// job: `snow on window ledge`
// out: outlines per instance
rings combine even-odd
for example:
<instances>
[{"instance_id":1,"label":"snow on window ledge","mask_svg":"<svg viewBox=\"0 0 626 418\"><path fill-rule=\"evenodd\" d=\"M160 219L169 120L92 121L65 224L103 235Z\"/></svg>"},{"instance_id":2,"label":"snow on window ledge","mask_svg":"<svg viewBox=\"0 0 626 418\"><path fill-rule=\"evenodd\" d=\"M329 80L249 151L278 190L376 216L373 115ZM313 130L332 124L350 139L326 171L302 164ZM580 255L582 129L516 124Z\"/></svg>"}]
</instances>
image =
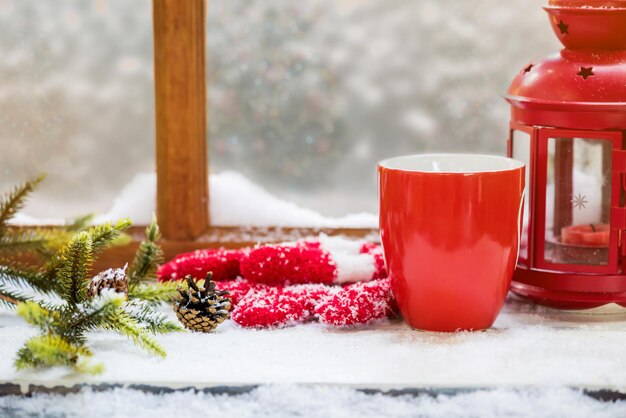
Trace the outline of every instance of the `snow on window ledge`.
<instances>
[{"instance_id":1,"label":"snow on window ledge","mask_svg":"<svg viewBox=\"0 0 626 418\"><path fill-rule=\"evenodd\" d=\"M328 217L308 208L304 208L275 196L237 171L225 171L209 176L210 204L211 224L217 226L259 226L334 228L378 228L378 215L365 212L350 214L339 217ZM156 191L156 173L139 173L124 187L116 198L109 212L95 217L95 224L127 217L137 224L146 224L150 222L151 216L155 211ZM24 213L19 213L12 222L24 225L47 224L60 224L64 221L57 219L40 219L31 217Z\"/></svg>"}]
</instances>

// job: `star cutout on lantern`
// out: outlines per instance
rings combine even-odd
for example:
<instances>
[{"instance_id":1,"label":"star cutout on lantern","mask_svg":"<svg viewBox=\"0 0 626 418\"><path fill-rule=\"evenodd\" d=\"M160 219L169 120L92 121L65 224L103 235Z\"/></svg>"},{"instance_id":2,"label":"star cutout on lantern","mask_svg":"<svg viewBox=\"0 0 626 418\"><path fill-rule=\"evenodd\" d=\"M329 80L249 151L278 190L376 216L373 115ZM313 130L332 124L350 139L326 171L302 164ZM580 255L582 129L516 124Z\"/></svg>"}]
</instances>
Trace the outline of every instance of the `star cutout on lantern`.
<instances>
[{"instance_id":1,"label":"star cutout on lantern","mask_svg":"<svg viewBox=\"0 0 626 418\"><path fill-rule=\"evenodd\" d=\"M530 72L534 65L533 64L529 64L528 66L523 69L523 73L525 74L529 72Z\"/></svg>"},{"instance_id":2,"label":"star cutout on lantern","mask_svg":"<svg viewBox=\"0 0 626 418\"><path fill-rule=\"evenodd\" d=\"M562 20L560 20L557 26L559 28L561 35L568 34L570 33L568 31L569 25L565 24Z\"/></svg>"},{"instance_id":3,"label":"star cutout on lantern","mask_svg":"<svg viewBox=\"0 0 626 418\"><path fill-rule=\"evenodd\" d=\"M574 208L579 208L577 209L581 210L586 207L586 204L589 203L586 199L586 196L583 195L579 193L576 195L572 197L571 204L572 202Z\"/></svg>"},{"instance_id":4,"label":"star cutout on lantern","mask_svg":"<svg viewBox=\"0 0 626 418\"><path fill-rule=\"evenodd\" d=\"M579 72L576 74L582 77L586 80L588 77L593 76L595 75L592 70L593 70L593 67L581 67Z\"/></svg>"}]
</instances>

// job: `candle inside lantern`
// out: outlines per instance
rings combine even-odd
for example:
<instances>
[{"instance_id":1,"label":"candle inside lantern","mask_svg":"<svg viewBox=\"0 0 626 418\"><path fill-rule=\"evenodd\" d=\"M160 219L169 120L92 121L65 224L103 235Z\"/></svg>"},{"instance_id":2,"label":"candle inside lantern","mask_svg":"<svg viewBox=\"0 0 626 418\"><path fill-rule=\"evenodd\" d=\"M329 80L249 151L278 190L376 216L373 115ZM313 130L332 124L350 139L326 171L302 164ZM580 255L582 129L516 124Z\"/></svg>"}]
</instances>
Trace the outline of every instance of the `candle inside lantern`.
<instances>
[{"instance_id":1,"label":"candle inside lantern","mask_svg":"<svg viewBox=\"0 0 626 418\"><path fill-rule=\"evenodd\" d=\"M582 225L575 225L562 228L561 233L561 243L569 245L591 246L600 247L609 247L610 228L608 224L584 224Z\"/></svg>"}]
</instances>

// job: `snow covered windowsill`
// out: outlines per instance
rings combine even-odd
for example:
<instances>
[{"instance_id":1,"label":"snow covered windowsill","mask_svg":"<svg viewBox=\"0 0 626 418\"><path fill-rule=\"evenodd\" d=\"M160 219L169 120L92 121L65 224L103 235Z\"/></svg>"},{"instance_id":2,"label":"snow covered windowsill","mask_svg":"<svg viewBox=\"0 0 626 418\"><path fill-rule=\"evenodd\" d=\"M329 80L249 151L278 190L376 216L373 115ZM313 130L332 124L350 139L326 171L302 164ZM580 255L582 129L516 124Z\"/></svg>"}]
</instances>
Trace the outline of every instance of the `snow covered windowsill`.
<instances>
[{"instance_id":1,"label":"snow covered windowsill","mask_svg":"<svg viewBox=\"0 0 626 418\"><path fill-rule=\"evenodd\" d=\"M626 393L626 362L623 355L626 342L626 311L611 314L601 311L594 315L553 311L510 298L493 328L485 332L444 334L418 332L399 321L383 322L353 329L340 329L311 324L275 330L251 330L241 328L229 321L212 334L182 333L158 337L169 353L166 359L152 358L114 334L102 333L89 337L97 359L105 363L106 371L100 376L81 376L69 374L66 369L20 372L13 370L14 354L23 341L36 331L10 311L0 311L0 387L5 383L18 384L26 391L29 384L48 386L71 386L83 383L137 384L174 388L192 387L201 388L221 386L234 387L264 384L328 384L375 389L435 388L442 389L547 386L567 386L594 390L609 389Z\"/></svg>"},{"instance_id":2,"label":"snow covered windowsill","mask_svg":"<svg viewBox=\"0 0 626 418\"><path fill-rule=\"evenodd\" d=\"M351 213L338 217L326 216L312 209L300 206L295 203L275 195L237 171L224 171L209 176L210 206L211 224L215 226L231 226L238 225L263 227L268 226L289 227L342 228L378 228L378 218L376 214L367 212ZM156 174L151 172L137 174L118 194L107 212L96 217L94 223L130 218L135 224L149 224L156 207ZM47 224L52 225L63 223L63 218L43 218L31 216L27 207L25 211L17 214L13 220L14 224L27 225Z\"/></svg>"}]
</instances>

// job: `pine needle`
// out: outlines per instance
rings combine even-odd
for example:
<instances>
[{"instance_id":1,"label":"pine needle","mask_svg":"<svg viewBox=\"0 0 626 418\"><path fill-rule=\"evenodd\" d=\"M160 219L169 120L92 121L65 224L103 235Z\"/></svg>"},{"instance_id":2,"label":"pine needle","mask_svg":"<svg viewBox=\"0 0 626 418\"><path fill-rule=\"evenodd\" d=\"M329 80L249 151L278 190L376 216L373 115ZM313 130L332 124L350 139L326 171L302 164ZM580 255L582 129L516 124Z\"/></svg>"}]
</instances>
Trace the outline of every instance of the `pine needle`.
<instances>
[{"instance_id":1,"label":"pine needle","mask_svg":"<svg viewBox=\"0 0 626 418\"><path fill-rule=\"evenodd\" d=\"M69 222L65 228L67 231L76 232L80 232L88 229L89 225L94 218L94 214L88 214L77 217Z\"/></svg>"},{"instance_id":2,"label":"pine needle","mask_svg":"<svg viewBox=\"0 0 626 418\"><path fill-rule=\"evenodd\" d=\"M98 329L105 323L122 307L125 300L125 295L109 291L95 298L76 307L69 305L61 309L60 321L63 331L58 331L63 333L70 341L81 342L85 341L84 333L90 331Z\"/></svg>"},{"instance_id":3,"label":"pine needle","mask_svg":"<svg viewBox=\"0 0 626 418\"><path fill-rule=\"evenodd\" d=\"M60 365L75 366L81 357L89 357L93 354L86 347L73 344L58 335L38 335L27 340L24 347L28 350L28 354L21 350L18 354L15 364L18 369L35 366L35 367Z\"/></svg>"},{"instance_id":4,"label":"pine needle","mask_svg":"<svg viewBox=\"0 0 626 418\"><path fill-rule=\"evenodd\" d=\"M169 304L178 293L177 288L178 282L157 282L145 284L139 284L132 288L129 288L129 299L138 299L153 303L164 302Z\"/></svg>"},{"instance_id":5,"label":"pine needle","mask_svg":"<svg viewBox=\"0 0 626 418\"><path fill-rule=\"evenodd\" d=\"M9 307L13 307L21 302L27 300L27 296L18 291L13 289L9 289L5 286L0 283L0 304Z\"/></svg>"},{"instance_id":6,"label":"pine needle","mask_svg":"<svg viewBox=\"0 0 626 418\"><path fill-rule=\"evenodd\" d=\"M160 238L160 231L154 215L152 221L146 230L146 239L140 245L136 253L134 260L129 269L128 277L129 289L132 289L141 283L152 279L156 279L156 272L159 265L164 261L162 248L156 243Z\"/></svg>"},{"instance_id":7,"label":"pine needle","mask_svg":"<svg viewBox=\"0 0 626 418\"><path fill-rule=\"evenodd\" d=\"M87 276L91 268L93 260L93 251L92 236L87 232L79 232L63 249L60 256L61 266L58 271L58 278L62 291L62 298L72 305L76 305L86 299L86 293L88 285L88 281Z\"/></svg>"},{"instance_id":8,"label":"pine needle","mask_svg":"<svg viewBox=\"0 0 626 418\"><path fill-rule=\"evenodd\" d=\"M144 329L153 334L162 334L174 332L179 332L184 330L181 326L176 323L169 320L167 315L154 310L150 304L141 300L132 300L123 305L124 311L138 323Z\"/></svg>"},{"instance_id":9,"label":"pine needle","mask_svg":"<svg viewBox=\"0 0 626 418\"><path fill-rule=\"evenodd\" d=\"M103 373L105 369L104 364L100 363L93 363L89 361L86 357L79 357L74 366L75 371L81 373L95 375Z\"/></svg>"},{"instance_id":10,"label":"pine needle","mask_svg":"<svg viewBox=\"0 0 626 418\"><path fill-rule=\"evenodd\" d=\"M17 212L22 209L28 196L45 177L45 175L40 175L40 176L30 181L28 181L16 187L10 192L5 195L0 201L0 236L4 235L9 220L14 217Z\"/></svg>"},{"instance_id":11,"label":"pine needle","mask_svg":"<svg viewBox=\"0 0 626 418\"><path fill-rule=\"evenodd\" d=\"M28 368L38 368L46 365L40 360L35 358L31 350L25 346L18 350L14 364L16 369L20 370Z\"/></svg>"},{"instance_id":12,"label":"pine needle","mask_svg":"<svg viewBox=\"0 0 626 418\"><path fill-rule=\"evenodd\" d=\"M27 302L20 303L17 308L17 314L21 317L28 323L43 329L47 329L49 328L54 317L49 310L45 309L37 303L32 301L25 301Z\"/></svg>"},{"instance_id":13,"label":"pine needle","mask_svg":"<svg viewBox=\"0 0 626 418\"><path fill-rule=\"evenodd\" d=\"M52 294L57 290L56 282L52 280L40 269L32 266L26 265L16 261L7 261L0 265L0 282L24 289L29 289L46 294Z\"/></svg>"},{"instance_id":14,"label":"pine needle","mask_svg":"<svg viewBox=\"0 0 626 418\"><path fill-rule=\"evenodd\" d=\"M108 322L103 328L109 330L114 331L126 336L137 345L152 353L161 357L166 357L166 352L158 343L143 330L135 319L122 310L120 310L110 318Z\"/></svg>"},{"instance_id":15,"label":"pine needle","mask_svg":"<svg viewBox=\"0 0 626 418\"><path fill-rule=\"evenodd\" d=\"M88 230L92 241L93 253L96 254L107 248L113 244L115 240L121 238L122 232L130 227L132 223L129 219L122 219L113 224L108 222L104 224L95 226Z\"/></svg>"},{"instance_id":16,"label":"pine needle","mask_svg":"<svg viewBox=\"0 0 626 418\"><path fill-rule=\"evenodd\" d=\"M20 229L12 230L7 229L0 237L0 253L4 258L8 255L17 256L26 254L35 253L46 255L50 254L48 247L52 237L52 234L41 229Z\"/></svg>"}]
</instances>

